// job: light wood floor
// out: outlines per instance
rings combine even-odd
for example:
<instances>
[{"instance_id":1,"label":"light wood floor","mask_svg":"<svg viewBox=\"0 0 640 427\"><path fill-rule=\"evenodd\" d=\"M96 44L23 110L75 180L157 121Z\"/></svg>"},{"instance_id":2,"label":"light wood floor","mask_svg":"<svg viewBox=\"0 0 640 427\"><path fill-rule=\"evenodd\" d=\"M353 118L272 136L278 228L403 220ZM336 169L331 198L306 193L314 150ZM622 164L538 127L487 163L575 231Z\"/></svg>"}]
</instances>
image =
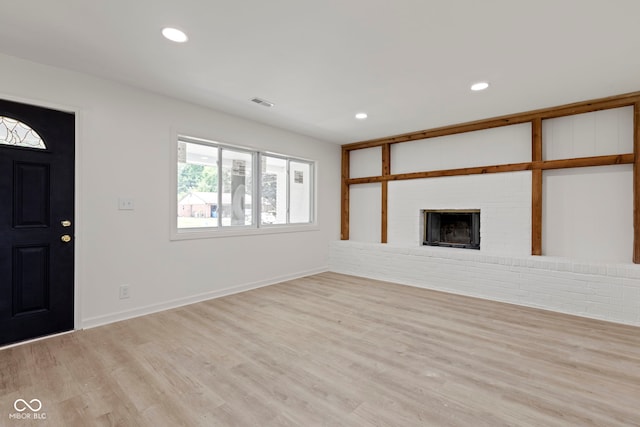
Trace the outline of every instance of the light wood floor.
<instances>
[{"instance_id":1,"label":"light wood floor","mask_svg":"<svg viewBox=\"0 0 640 427\"><path fill-rule=\"evenodd\" d=\"M461 426L468 427L491 426L640 426L640 328L619 325L331 273L325 273L207 302L53 338L0 351L0 426L83 426ZM46 421L9 420L15 399L41 399Z\"/></svg>"}]
</instances>

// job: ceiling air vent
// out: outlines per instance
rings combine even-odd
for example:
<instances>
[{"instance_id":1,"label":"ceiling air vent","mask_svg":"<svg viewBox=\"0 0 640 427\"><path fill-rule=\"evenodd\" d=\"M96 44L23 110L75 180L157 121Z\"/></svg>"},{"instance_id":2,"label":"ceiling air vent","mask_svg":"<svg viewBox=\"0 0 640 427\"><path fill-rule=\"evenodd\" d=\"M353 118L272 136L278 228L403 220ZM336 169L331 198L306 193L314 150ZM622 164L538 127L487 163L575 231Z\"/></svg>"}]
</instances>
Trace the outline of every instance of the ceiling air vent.
<instances>
[{"instance_id":1,"label":"ceiling air vent","mask_svg":"<svg viewBox=\"0 0 640 427\"><path fill-rule=\"evenodd\" d=\"M268 101L260 98L254 97L256 98L251 99L251 101L263 106L268 107L273 107L274 105L274 103Z\"/></svg>"}]
</instances>

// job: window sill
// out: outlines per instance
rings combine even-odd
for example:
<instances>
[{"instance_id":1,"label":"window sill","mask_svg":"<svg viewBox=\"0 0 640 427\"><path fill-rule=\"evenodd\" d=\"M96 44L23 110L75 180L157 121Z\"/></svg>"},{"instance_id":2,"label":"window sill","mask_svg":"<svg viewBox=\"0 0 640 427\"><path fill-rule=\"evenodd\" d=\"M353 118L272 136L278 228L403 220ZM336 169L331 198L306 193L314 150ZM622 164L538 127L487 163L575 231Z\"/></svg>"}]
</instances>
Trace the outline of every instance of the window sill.
<instances>
[{"instance_id":1,"label":"window sill","mask_svg":"<svg viewBox=\"0 0 640 427\"><path fill-rule=\"evenodd\" d=\"M288 225L276 225L264 226L260 228L238 227L239 228L227 227L221 229L215 228L199 229L195 228L191 229L186 229L172 230L170 240L175 241L184 240L233 237L246 236L275 234L301 232L316 231L320 229L318 225L314 223L312 224Z\"/></svg>"}]
</instances>

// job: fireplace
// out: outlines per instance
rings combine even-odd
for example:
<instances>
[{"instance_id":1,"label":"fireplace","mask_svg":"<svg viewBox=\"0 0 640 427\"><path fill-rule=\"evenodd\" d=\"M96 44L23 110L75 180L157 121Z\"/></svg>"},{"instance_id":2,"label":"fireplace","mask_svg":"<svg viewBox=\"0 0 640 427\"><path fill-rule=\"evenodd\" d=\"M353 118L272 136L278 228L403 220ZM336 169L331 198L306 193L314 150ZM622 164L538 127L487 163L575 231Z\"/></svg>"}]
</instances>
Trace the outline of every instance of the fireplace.
<instances>
[{"instance_id":1,"label":"fireplace","mask_svg":"<svg viewBox=\"0 0 640 427\"><path fill-rule=\"evenodd\" d=\"M480 210L423 210L423 219L424 223L423 232L423 245L452 247L470 249L480 249Z\"/></svg>"}]
</instances>

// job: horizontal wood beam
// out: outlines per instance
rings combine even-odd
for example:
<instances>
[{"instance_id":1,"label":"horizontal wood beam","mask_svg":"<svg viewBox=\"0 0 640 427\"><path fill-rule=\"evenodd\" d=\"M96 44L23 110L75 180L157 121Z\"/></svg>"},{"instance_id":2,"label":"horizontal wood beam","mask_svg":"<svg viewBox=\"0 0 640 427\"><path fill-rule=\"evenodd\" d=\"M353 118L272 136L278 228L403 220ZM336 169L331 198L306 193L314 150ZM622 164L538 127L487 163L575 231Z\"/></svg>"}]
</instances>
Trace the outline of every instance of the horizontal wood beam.
<instances>
[{"instance_id":1,"label":"horizontal wood beam","mask_svg":"<svg viewBox=\"0 0 640 427\"><path fill-rule=\"evenodd\" d=\"M531 122L537 119L548 119L621 107L635 105L636 102L640 102L640 91L621 95L563 105L555 107L536 110L458 124L376 139L346 144L341 147L347 150L355 150L423 139L449 135L504 126Z\"/></svg>"},{"instance_id":2,"label":"horizontal wood beam","mask_svg":"<svg viewBox=\"0 0 640 427\"><path fill-rule=\"evenodd\" d=\"M630 164L634 163L635 156L632 152L627 154L613 155L567 159L555 160L550 160L538 162L533 162L533 169L538 169L547 170L569 168L589 167L596 166L605 166L621 164Z\"/></svg>"},{"instance_id":3,"label":"horizontal wood beam","mask_svg":"<svg viewBox=\"0 0 640 427\"><path fill-rule=\"evenodd\" d=\"M397 174L365 177L346 179L346 185L350 185L391 181L428 178L495 173L513 172L538 169L543 170L597 166L604 166L622 164L633 164L635 157L633 153L626 154L601 156L555 160L484 166L464 168Z\"/></svg>"},{"instance_id":4,"label":"horizontal wood beam","mask_svg":"<svg viewBox=\"0 0 640 427\"><path fill-rule=\"evenodd\" d=\"M388 180L399 180L442 177L451 176L469 175L508 172L531 170L531 162L526 163L522 163L474 167L455 169L409 173L390 175Z\"/></svg>"},{"instance_id":5,"label":"horizontal wood beam","mask_svg":"<svg viewBox=\"0 0 640 427\"><path fill-rule=\"evenodd\" d=\"M397 174L385 176L378 176L355 178L347 180L348 185L356 184L373 183L387 181L417 179L450 176L469 175L490 173L507 172L530 170L532 167L530 162L523 163L500 165L496 165L476 167L430 171L410 173Z\"/></svg>"},{"instance_id":6,"label":"horizontal wood beam","mask_svg":"<svg viewBox=\"0 0 640 427\"><path fill-rule=\"evenodd\" d=\"M387 175L386 177L380 176L373 176L369 177L365 177L348 179L346 182L347 185L353 185L371 183L379 183L384 181L388 181L389 177Z\"/></svg>"}]
</instances>

